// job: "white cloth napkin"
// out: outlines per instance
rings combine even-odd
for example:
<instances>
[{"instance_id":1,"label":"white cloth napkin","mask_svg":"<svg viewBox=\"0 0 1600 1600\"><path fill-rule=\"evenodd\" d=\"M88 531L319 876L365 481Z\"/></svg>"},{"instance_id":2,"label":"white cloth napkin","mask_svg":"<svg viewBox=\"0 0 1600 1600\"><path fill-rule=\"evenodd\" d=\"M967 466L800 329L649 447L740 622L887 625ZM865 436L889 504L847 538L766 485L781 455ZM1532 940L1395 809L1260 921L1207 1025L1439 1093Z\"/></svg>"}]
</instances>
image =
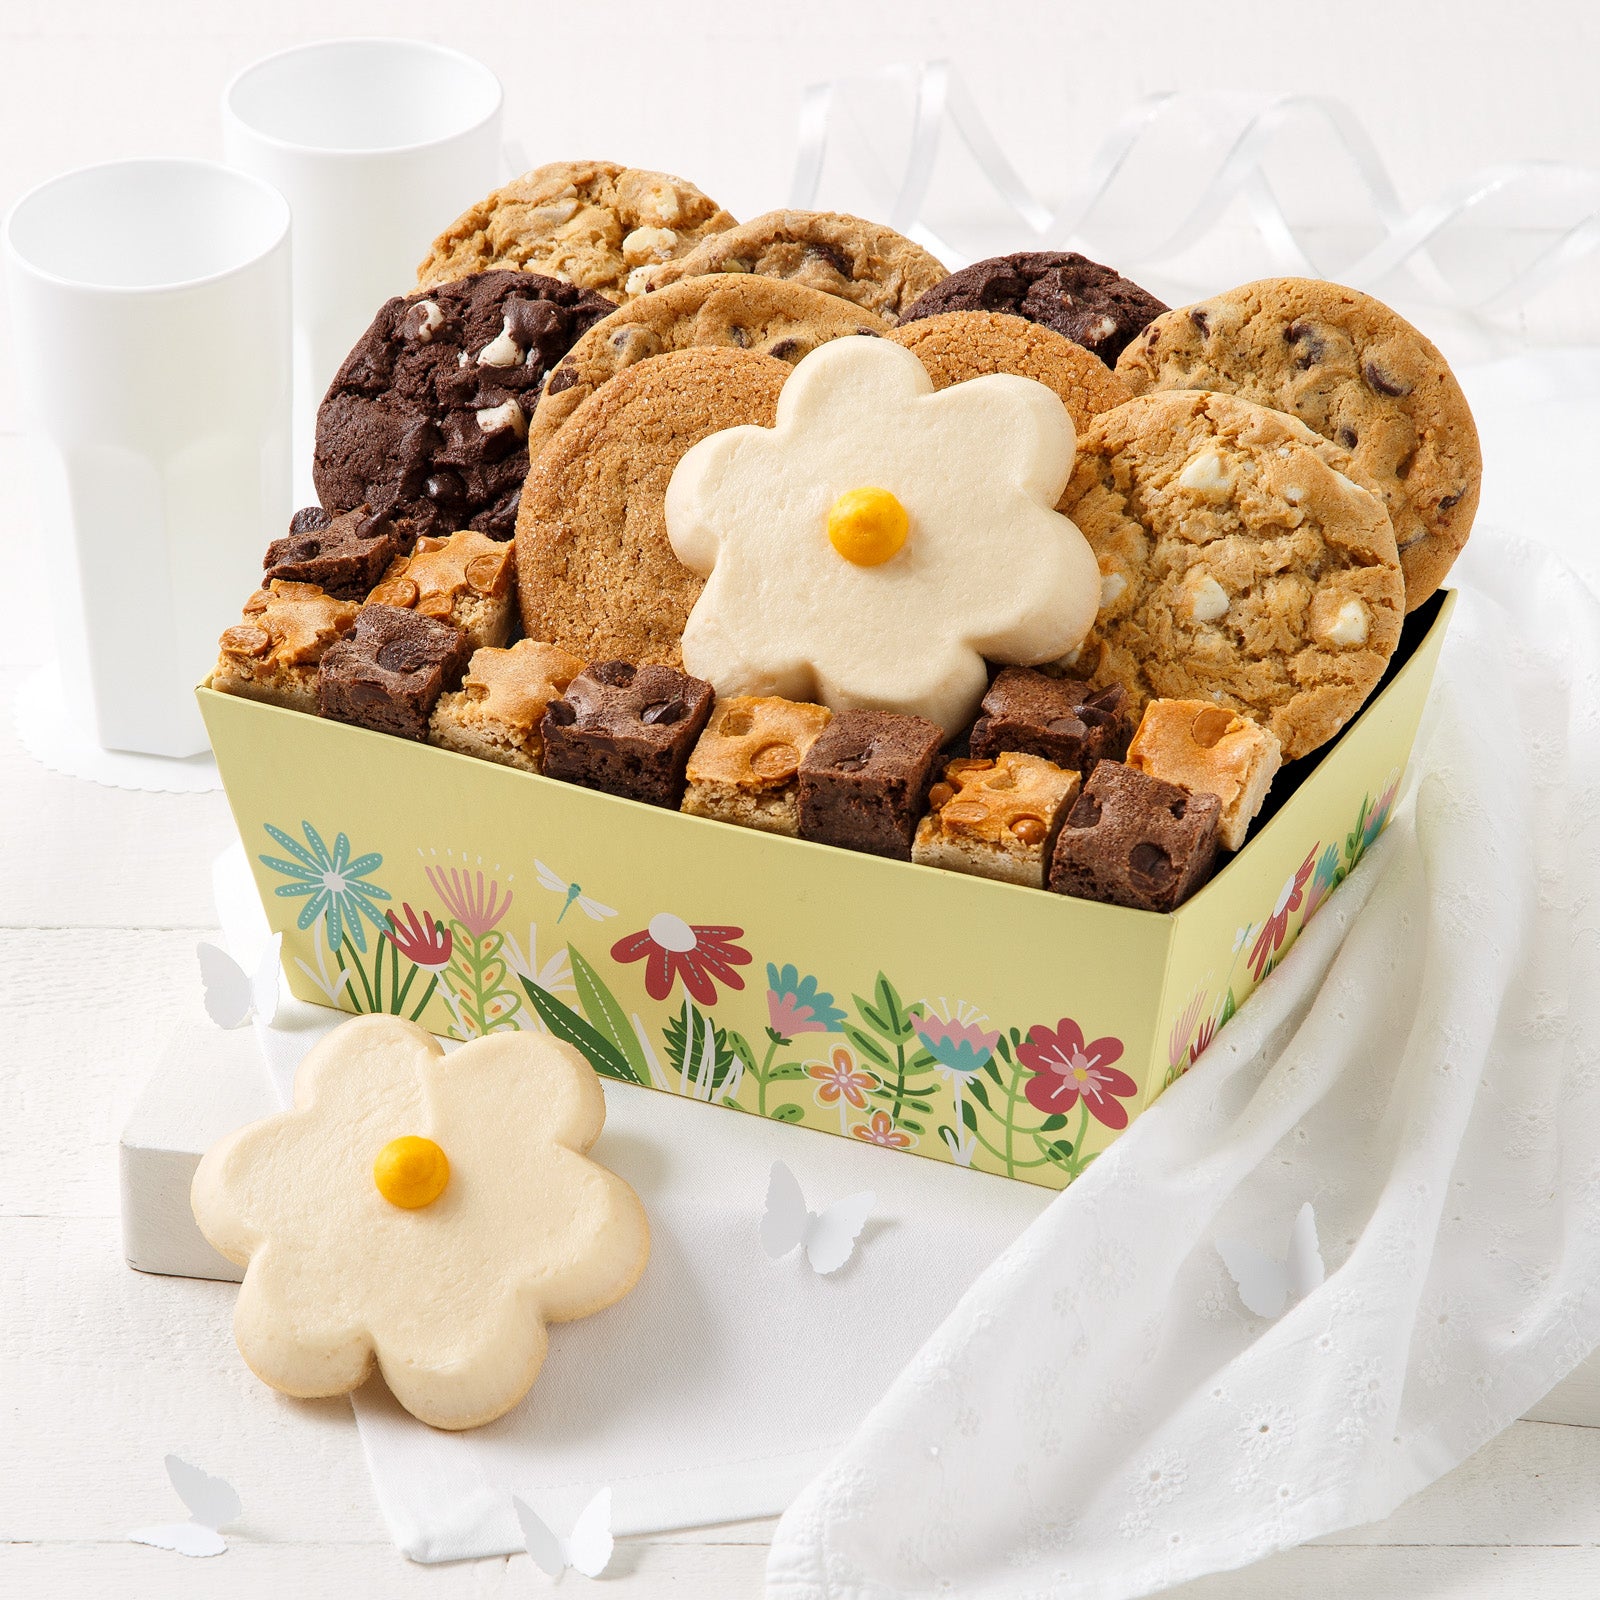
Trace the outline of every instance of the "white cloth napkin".
<instances>
[{"instance_id":1,"label":"white cloth napkin","mask_svg":"<svg viewBox=\"0 0 1600 1600\"><path fill-rule=\"evenodd\" d=\"M1600 606L1568 569L1535 547L1484 533L1456 569L1463 594L1413 771L1412 797L1385 837L1203 1059L985 1272L840 1454L783 1517L768 1568L772 1600L1136 1596L1384 1515L1518 1417L1600 1343ZM1238 1235L1281 1257L1297 1210L1313 1203L1328 1279L1273 1321L1245 1311L1215 1241Z\"/></svg>"}]
</instances>

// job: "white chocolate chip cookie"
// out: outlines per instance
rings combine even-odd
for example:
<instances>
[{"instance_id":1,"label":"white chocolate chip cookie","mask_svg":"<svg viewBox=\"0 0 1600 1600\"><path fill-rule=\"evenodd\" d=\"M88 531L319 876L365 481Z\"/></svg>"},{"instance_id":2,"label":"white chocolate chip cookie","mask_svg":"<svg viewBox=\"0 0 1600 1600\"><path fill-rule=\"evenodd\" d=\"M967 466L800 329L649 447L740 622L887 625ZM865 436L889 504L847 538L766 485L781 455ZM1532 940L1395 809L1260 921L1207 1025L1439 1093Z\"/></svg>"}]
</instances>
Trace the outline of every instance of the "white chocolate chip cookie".
<instances>
[{"instance_id":1,"label":"white chocolate chip cookie","mask_svg":"<svg viewBox=\"0 0 1600 1600\"><path fill-rule=\"evenodd\" d=\"M1290 417L1226 394L1174 390L1137 398L1096 418L1080 437L1076 468L1059 506L1089 539L1102 572L1101 609L1078 666L1093 664L1096 685L1124 684L1138 712L1150 699L1202 699L1242 711L1273 731L1290 760L1315 749L1342 729L1380 679L1399 640L1406 594L1393 528L1380 496L1354 477L1349 455Z\"/></svg>"}]
</instances>

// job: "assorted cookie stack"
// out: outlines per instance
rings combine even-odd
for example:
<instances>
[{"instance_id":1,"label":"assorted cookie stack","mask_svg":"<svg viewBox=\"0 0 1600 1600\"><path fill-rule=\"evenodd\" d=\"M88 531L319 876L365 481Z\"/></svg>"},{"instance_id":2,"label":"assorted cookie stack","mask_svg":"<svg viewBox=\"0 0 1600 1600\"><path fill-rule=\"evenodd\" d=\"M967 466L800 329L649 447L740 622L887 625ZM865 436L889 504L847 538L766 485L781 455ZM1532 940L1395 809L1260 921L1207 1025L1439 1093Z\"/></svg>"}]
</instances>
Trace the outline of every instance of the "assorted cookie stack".
<instances>
[{"instance_id":1,"label":"assorted cookie stack","mask_svg":"<svg viewBox=\"0 0 1600 1600\"><path fill-rule=\"evenodd\" d=\"M339 371L319 412L314 466L319 497L267 551L261 587L225 634L210 686L721 822L1147 910L1171 911L1245 840L1282 762L1305 759L1345 727L1384 675L1409 612L1436 590L1470 532L1482 468L1471 413L1440 352L1386 306L1331 283L1267 279L1173 311L1115 272L1072 253L1027 251L952 272L892 229L840 214L780 210L742 224L685 181L600 162L541 167L477 204L434 243L412 292L389 301Z\"/></svg>"}]
</instances>

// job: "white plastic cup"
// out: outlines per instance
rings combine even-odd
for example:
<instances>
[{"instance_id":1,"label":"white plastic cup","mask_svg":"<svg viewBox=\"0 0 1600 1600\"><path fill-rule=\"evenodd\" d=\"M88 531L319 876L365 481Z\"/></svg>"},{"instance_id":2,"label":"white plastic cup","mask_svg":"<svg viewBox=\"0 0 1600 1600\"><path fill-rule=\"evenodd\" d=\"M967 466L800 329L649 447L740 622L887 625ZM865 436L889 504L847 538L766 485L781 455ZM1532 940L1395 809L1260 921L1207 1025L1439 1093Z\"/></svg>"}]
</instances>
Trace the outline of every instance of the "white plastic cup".
<instances>
[{"instance_id":1,"label":"white plastic cup","mask_svg":"<svg viewBox=\"0 0 1600 1600\"><path fill-rule=\"evenodd\" d=\"M46 182L20 199L3 223L3 257L11 307L19 394L32 442L63 686L69 708L84 707L97 742L105 749L184 757L209 748L192 692L215 661L216 640L258 582L265 543L283 530L290 508L290 215L282 197L261 181L212 163L180 160L132 160L83 168Z\"/></svg>"},{"instance_id":2,"label":"white plastic cup","mask_svg":"<svg viewBox=\"0 0 1600 1600\"><path fill-rule=\"evenodd\" d=\"M500 180L502 88L493 72L470 56L429 43L396 39L362 38L313 43L264 58L241 71L225 88L221 105L226 161L271 183L288 199L294 220L295 482L297 499L309 503L316 410L339 366L386 299L414 288L416 268L436 235Z\"/></svg>"}]
</instances>

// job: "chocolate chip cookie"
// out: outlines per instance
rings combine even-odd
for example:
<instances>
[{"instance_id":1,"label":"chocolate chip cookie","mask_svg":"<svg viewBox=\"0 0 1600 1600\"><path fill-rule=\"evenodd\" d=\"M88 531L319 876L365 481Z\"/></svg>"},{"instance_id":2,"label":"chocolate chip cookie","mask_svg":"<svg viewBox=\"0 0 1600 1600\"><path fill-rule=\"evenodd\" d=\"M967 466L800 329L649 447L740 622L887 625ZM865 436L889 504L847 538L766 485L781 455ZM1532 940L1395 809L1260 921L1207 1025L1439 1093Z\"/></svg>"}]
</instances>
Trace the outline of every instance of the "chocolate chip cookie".
<instances>
[{"instance_id":1,"label":"chocolate chip cookie","mask_svg":"<svg viewBox=\"0 0 1600 1600\"><path fill-rule=\"evenodd\" d=\"M591 328L551 372L529 427L529 452L533 457L588 396L627 367L673 350L710 346L755 350L794 364L823 342L846 335L886 333L889 326L879 317L837 297L793 283L751 274L691 277L628 303Z\"/></svg>"},{"instance_id":2,"label":"chocolate chip cookie","mask_svg":"<svg viewBox=\"0 0 1600 1600\"><path fill-rule=\"evenodd\" d=\"M652 290L684 278L711 273L746 273L786 280L843 298L893 323L916 298L946 277L946 268L919 245L885 226L842 213L783 210L765 214L707 239L682 258L650 270L645 279Z\"/></svg>"},{"instance_id":3,"label":"chocolate chip cookie","mask_svg":"<svg viewBox=\"0 0 1600 1600\"><path fill-rule=\"evenodd\" d=\"M1470 533L1480 493L1481 456L1475 424L1460 386L1437 348L1402 318L1369 295L1318 280L1278 278L1251 283L1158 318L1124 353L1117 367L1135 393L1179 388L1226 391L1294 415L1314 431L1348 450L1356 466L1381 491L1394 525L1406 579L1406 609L1414 609L1438 588Z\"/></svg>"},{"instance_id":4,"label":"chocolate chip cookie","mask_svg":"<svg viewBox=\"0 0 1600 1600\"><path fill-rule=\"evenodd\" d=\"M1102 601L1095 625L1076 662L1096 686L1122 683L1137 715L1151 698L1204 699L1243 712L1276 733L1289 760L1308 753L1339 732L1378 682L1400 638L1405 589L1392 525L1379 494L1353 478L1350 456L1289 416L1229 394L1162 392L1133 400L1096 418L1080 437L1076 467L1058 508L1075 522L1096 553L1102 577Z\"/></svg>"},{"instance_id":5,"label":"chocolate chip cookie","mask_svg":"<svg viewBox=\"0 0 1600 1600\"><path fill-rule=\"evenodd\" d=\"M603 294L617 304L643 292L645 272L691 252L705 237L733 227L735 219L689 182L671 175L596 161L572 161L541 166L497 190L470 209L436 239L418 270L418 286L424 288L492 267L506 267L544 274Z\"/></svg>"},{"instance_id":6,"label":"chocolate chip cookie","mask_svg":"<svg viewBox=\"0 0 1600 1600\"><path fill-rule=\"evenodd\" d=\"M744 424L774 425L778 396L792 368L770 355L730 348L703 347L671 352L627 368L589 396L542 451L527 475L516 530L519 594L526 636L561 646L588 661L621 658L639 665L681 666L681 634L705 581L679 563L668 540L663 507L668 482L683 453L710 433Z\"/></svg>"},{"instance_id":7,"label":"chocolate chip cookie","mask_svg":"<svg viewBox=\"0 0 1600 1600\"><path fill-rule=\"evenodd\" d=\"M313 479L323 504L333 509L367 505L390 520L402 549L409 550L419 535L443 536L468 527L502 540L512 537L521 485L527 469L527 424L548 371L582 333L614 309L610 301L567 283L532 273L491 270L387 302L339 370L318 412Z\"/></svg>"},{"instance_id":8,"label":"chocolate chip cookie","mask_svg":"<svg viewBox=\"0 0 1600 1600\"><path fill-rule=\"evenodd\" d=\"M1080 432L1095 416L1133 397L1125 384L1099 358L1048 327L1006 313L957 310L901 324L889 337L917 354L938 388L996 372L1023 376L1042 383L1058 394Z\"/></svg>"},{"instance_id":9,"label":"chocolate chip cookie","mask_svg":"<svg viewBox=\"0 0 1600 1600\"><path fill-rule=\"evenodd\" d=\"M1146 291L1109 268L1071 252L1020 252L979 261L948 276L909 307L900 320L906 322L960 309L1008 312L1057 331L1113 367L1126 344L1167 307Z\"/></svg>"}]
</instances>

